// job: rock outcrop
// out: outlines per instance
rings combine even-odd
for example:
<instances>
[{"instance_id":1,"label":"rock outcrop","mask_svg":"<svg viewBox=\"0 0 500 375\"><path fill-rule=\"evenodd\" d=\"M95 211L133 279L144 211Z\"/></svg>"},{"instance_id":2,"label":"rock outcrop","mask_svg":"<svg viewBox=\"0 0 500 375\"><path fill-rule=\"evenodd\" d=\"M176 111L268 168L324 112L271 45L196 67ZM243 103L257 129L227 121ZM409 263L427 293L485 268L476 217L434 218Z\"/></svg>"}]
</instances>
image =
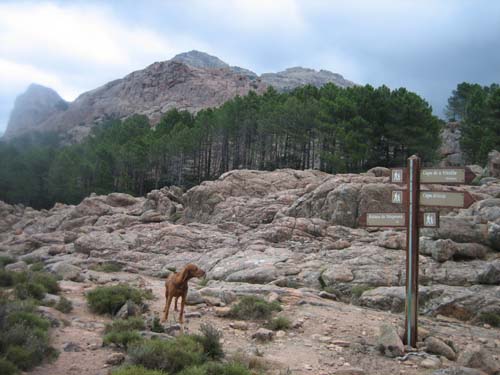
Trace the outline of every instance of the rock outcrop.
<instances>
[{"instance_id":1,"label":"rock outcrop","mask_svg":"<svg viewBox=\"0 0 500 375\"><path fill-rule=\"evenodd\" d=\"M6 131L3 138L11 138L20 134L34 130L40 130L42 125L47 119L64 111L68 105L54 90L37 84L31 84L25 92L17 97L12 111L10 117Z\"/></svg>"},{"instance_id":2,"label":"rock outcrop","mask_svg":"<svg viewBox=\"0 0 500 375\"><path fill-rule=\"evenodd\" d=\"M260 76L261 80L265 83L276 88L279 91L290 91L298 87L309 84L317 87L321 87L327 83L332 83L340 87L351 87L355 85L353 82L345 79L342 75L323 70L318 71L301 67L293 67L277 73L265 73Z\"/></svg>"},{"instance_id":3,"label":"rock outcrop","mask_svg":"<svg viewBox=\"0 0 500 375\"><path fill-rule=\"evenodd\" d=\"M231 293L249 294L273 291L279 294L281 287L298 288L317 295L324 289L340 300L354 302L363 306L396 312L404 311L405 255L404 231L396 229L359 228L359 216L368 211L392 211L387 173L331 175L313 170L299 171L287 169L270 172L242 170L228 172L215 181L205 182L184 193L176 187L153 190L145 198L116 193L105 196L91 195L76 206L57 204L51 209L38 211L19 205L10 205L0 202L0 252L44 262L47 269L73 280L79 269L81 278L95 278L90 266L111 261L118 262L127 270L153 276L163 276L191 261L206 269L210 282L200 295L189 297L197 301L218 297L228 299ZM478 200L469 209L443 211L439 230L421 230L420 287L420 307L423 314L447 316L475 323L500 315L500 183L492 182L484 186L428 187L435 189L467 190Z\"/></svg>"}]
</instances>

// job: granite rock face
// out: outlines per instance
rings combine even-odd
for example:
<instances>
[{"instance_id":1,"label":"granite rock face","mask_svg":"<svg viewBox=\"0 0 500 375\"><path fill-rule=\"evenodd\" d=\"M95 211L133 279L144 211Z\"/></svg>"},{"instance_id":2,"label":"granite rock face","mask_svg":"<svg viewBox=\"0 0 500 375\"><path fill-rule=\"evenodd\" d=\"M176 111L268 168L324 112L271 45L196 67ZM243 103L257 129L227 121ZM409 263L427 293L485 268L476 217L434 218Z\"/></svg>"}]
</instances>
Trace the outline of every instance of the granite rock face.
<instances>
[{"instance_id":1,"label":"granite rock face","mask_svg":"<svg viewBox=\"0 0 500 375\"><path fill-rule=\"evenodd\" d=\"M190 297L193 304L215 299L226 305L236 295L275 293L299 289L318 295L324 289L342 301L351 301L366 307L404 312L405 256L405 235L401 229L363 228L358 225L360 215L369 211L391 212L394 208L390 201L390 185L384 173L330 175L319 171L283 169L271 172L244 170L232 170L214 181L208 181L185 192L175 187L165 187L140 197L114 193L105 196L91 195L77 205L56 204L52 209L38 211L19 205L10 205L0 202L0 253L44 262L45 268L71 279L79 272L78 279L93 279L97 277L91 266L112 261L117 262L130 272L163 277L173 268L179 269L187 263L195 263L207 272L208 286ZM491 183L486 186L440 187L444 189L468 190L478 201L467 209L443 211L440 229L421 231L420 280L420 308L422 314L446 316L479 324L486 315L500 314L500 272L498 245L500 222L500 183Z\"/></svg>"},{"instance_id":2,"label":"granite rock face","mask_svg":"<svg viewBox=\"0 0 500 375\"><path fill-rule=\"evenodd\" d=\"M29 131L41 129L41 125L48 119L64 111L68 105L54 90L37 84L31 84L25 92L17 97L12 111L10 117L6 131L4 135L4 139L8 139Z\"/></svg>"}]
</instances>

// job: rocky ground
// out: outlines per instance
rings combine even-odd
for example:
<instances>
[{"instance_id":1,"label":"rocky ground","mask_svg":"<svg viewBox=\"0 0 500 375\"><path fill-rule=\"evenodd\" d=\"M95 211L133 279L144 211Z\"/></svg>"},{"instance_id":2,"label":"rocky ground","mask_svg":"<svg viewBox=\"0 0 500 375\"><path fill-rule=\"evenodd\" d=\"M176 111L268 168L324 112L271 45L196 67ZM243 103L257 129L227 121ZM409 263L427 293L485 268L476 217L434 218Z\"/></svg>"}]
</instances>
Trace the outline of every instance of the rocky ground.
<instances>
[{"instance_id":1,"label":"rocky ground","mask_svg":"<svg viewBox=\"0 0 500 375\"><path fill-rule=\"evenodd\" d=\"M363 175L331 175L316 171L281 170L269 172L239 170L226 173L216 181L204 183L185 192L175 187L152 191L145 199L117 193L104 196L93 195L75 206L58 204L50 210L37 211L28 207L0 204L0 252L16 256L22 261L8 266L12 269L26 267L25 261L43 260L46 268L62 277L64 291L77 305L66 326L57 329L56 345L64 345L68 337L80 338L81 352L64 352L56 363L36 370L41 373L62 374L73 366L76 372L101 373L110 349L99 348L103 320L88 313L83 302L85 288L121 280L139 281L152 288L157 299L152 304L152 311L160 311L162 278L191 261L207 271L208 285L190 293L188 311L200 313L201 317L192 317L184 329L195 331L200 322L208 320L224 330L226 346L251 351L258 345L266 360L275 361L278 367L288 366L295 373L327 374L348 367L361 367L367 374L406 373L433 373L419 363L425 358L428 366L448 367L456 362L413 355L405 361L381 356L376 349L378 331L383 322L399 323L404 309L404 231L358 228L359 218L365 212L401 210L390 203L390 186L385 168L376 168ZM500 330L484 325L485 317L500 317L500 182L488 177L476 186L423 186L435 190L469 191L477 201L468 209L442 211L440 229L421 231L420 304L424 325L433 336L453 340L458 354L467 352L467 344L477 343L498 362ZM281 296L285 307L284 314L304 325L264 345L255 343L250 336L259 328L251 324L247 330L232 329L227 319L215 316L217 305L231 303L236 295L255 294L267 295L272 292ZM106 274L91 269L108 262L117 262L124 268L121 274ZM318 297L323 289L338 302Z\"/></svg>"}]
</instances>

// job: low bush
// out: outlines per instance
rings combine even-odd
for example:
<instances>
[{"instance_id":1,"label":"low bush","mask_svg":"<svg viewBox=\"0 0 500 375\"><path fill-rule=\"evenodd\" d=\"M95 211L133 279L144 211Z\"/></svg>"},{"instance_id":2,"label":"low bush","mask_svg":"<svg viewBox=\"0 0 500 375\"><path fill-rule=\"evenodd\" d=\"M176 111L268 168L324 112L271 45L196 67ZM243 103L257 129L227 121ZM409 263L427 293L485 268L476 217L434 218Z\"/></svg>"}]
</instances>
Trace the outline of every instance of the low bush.
<instances>
[{"instance_id":1,"label":"low bush","mask_svg":"<svg viewBox=\"0 0 500 375\"><path fill-rule=\"evenodd\" d=\"M99 314L116 314L121 307L129 300L130 300L137 304L142 304L144 296L144 292L136 288L131 287L127 285L119 284L121 285L96 287L96 288L86 294L88 304L91 310Z\"/></svg>"},{"instance_id":2,"label":"low bush","mask_svg":"<svg viewBox=\"0 0 500 375\"><path fill-rule=\"evenodd\" d=\"M113 331L117 332L121 332L133 330L143 330L145 327L145 323L143 319L138 317L131 317L127 319L117 319L112 322L107 324L105 328L105 334Z\"/></svg>"},{"instance_id":3,"label":"low bush","mask_svg":"<svg viewBox=\"0 0 500 375\"><path fill-rule=\"evenodd\" d=\"M49 345L48 330L50 326L50 322L36 313L35 306L31 299L23 300L14 300L0 299L0 374L10 374L17 373L18 370L28 370L40 364L45 358L50 357L55 352ZM28 298L45 294L45 290L42 285L27 281L29 275L17 276L13 279L21 280L23 282L15 286L16 295L24 295Z\"/></svg>"},{"instance_id":4,"label":"low bush","mask_svg":"<svg viewBox=\"0 0 500 375\"><path fill-rule=\"evenodd\" d=\"M136 331L112 331L104 335L103 344L106 346L112 344L119 346L119 347L128 348L130 344L142 340L141 335Z\"/></svg>"},{"instance_id":5,"label":"low bush","mask_svg":"<svg viewBox=\"0 0 500 375\"><path fill-rule=\"evenodd\" d=\"M196 335L195 338L202 344L204 354L209 358L213 360L217 360L223 358L224 354L222 346L220 340L222 337L222 332L218 330L212 325L203 323L200 327L201 335Z\"/></svg>"},{"instance_id":6,"label":"low bush","mask_svg":"<svg viewBox=\"0 0 500 375\"><path fill-rule=\"evenodd\" d=\"M281 307L279 302L273 302L271 303L259 297L255 296L244 296L234 305L232 307L230 311L229 316L236 319L249 320L267 320L271 318L273 312L277 311L281 311Z\"/></svg>"},{"instance_id":7,"label":"low bush","mask_svg":"<svg viewBox=\"0 0 500 375\"><path fill-rule=\"evenodd\" d=\"M73 307L73 305L71 301L65 297L63 296L62 295L57 303L56 302L55 308L60 311L64 313L68 313L72 311Z\"/></svg>"},{"instance_id":8,"label":"low bush","mask_svg":"<svg viewBox=\"0 0 500 375\"><path fill-rule=\"evenodd\" d=\"M14 279L13 272L5 270L6 269L0 269L0 287L9 287L13 285L14 285Z\"/></svg>"},{"instance_id":9,"label":"low bush","mask_svg":"<svg viewBox=\"0 0 500 375\"><path fill-rule=\"evenodd\" d=\"M186 335L177 337L175 340L148 340L136 343L129 346L128 353L133 364L143 366L146 368L166 371L174 374L181 371L186 368L192 366L201 365L204 361L203 347L194 337Z\"/></svg>"},{"instance_id":10,"label":"low bush","mask_svg":"<svg viewBox=\"0 0 500 375\"><path fill-rule=\"evenodd\" d=\"M266 324L266 328L276 331L283 330L288 330L291 326L291 322L288 318L281 316L280 316L273 319Z\"/></svg>"},{"instance_id":11,"label":"low bush","mask_svg":"<svg viewBox=\"0 0 500 375\"><path fill-rule=\"evenodd\" d=\"M19 373L19 372L16 366L11 362L6 359L2 358L0 358L0 374L5 375L14 375Z\"/></svg>"},{"instance_id":12,"label":"low bush","mask_svg":"<svg viewBox=\"0 0 500 375\"><path fill-rule=\"evenodd\" d=\"M9 256L5 256L4 255L0 256L0 268L4 268L7 265L15 262L16 260L13 258Z\"/></svg>"},{"instance_id":13,"label":"low bush","mask_svg":"<svg viewBox=\"0 0 500 375\"><path fill-rule=\"evenodd\" d=\"M111 375L169 375L166 373L161 371L155 370L147 369L141 366L126 366L113 371L112 371Z\"/></svg>"},{"instance_id":14,"label":"low bush","mask_svg":"<svg viewBox=\"0 0 500 375\"><path fill-rule=\"evenodd\" d=\"M55 276L49 273L45 272L32 272L29 278L31 282L42 285L45 289L47 293L56 294L61 290L58 284L58 281Z\"/></svg>"},{"instance_id":15,"label":"low bush","mask_svg":"<svg viewBox=\"0 0 500 375\"><path fill-rule=\"evenodd\" d=\"M489 312L482 312L479 316L479 321L483 323L488 324L494 327L500 327L500 315L499 313Z\"/></svg>"},{"instance_id":16,"label":"low bush","mask_svg":"<svg viewBox=\"0 0 500 375\"><path fill-rule=\"evenodd\" d=\"M92 269L96 271L110 273L117 272L121 271L123 267L120 263L114 262L106 262L108 263L99 264L92 268Z\"/></svg>"},{"instance_id":17,"label":"low bush","mask_svg":"<svg viewBox=\"0 0 500 375\"><path fill-rule=\"evenodd\" d=\"M200 366L193 366L185 369L178 374L180 375L251 375L252 373L242 364L234 362L228 363L213 362L209 362L205 364Z\"/></svg>"},{"instance_id":18,"label":"low bush","mask_svg":"<svg viewBox=\"0 0 500 375\"><path fill-rule=\"evenodd\" d=\"M161 323L159 318L156 315L153 319L151 329L152 332L160 333L164 333L165 331L165 329Z\"/></svg>"},{"instance_id":19,"label":"low bush","mask_svg":"<svg viewBox=\"0 0 500 375\"><path fill-rule=\"evenodd\" d=\"M359 285L354 285L351 289L351 295L356 298L358 298L366 291L373 289L373 287L365 284L357 284Z\"/></svg>"},{"instance_id":20,"label":"low bush","mask_svg":"<svg viewBox=\"0 0 500 375\"><path fill-rule=\"evenodd\" d=\"M105 330L105 335L103 339L104 345L108 345L112 343L118 346L126 348L132 343L138 341L142 340L142 338L138 331L145 328L145 324L143 320L144 319L132 317L128 319L120 319L116 320L111 323L106 325Z\"/></svg>"},{"instance_id":21,"label":"low bush","mask_svg":"<svg viewBox=\"0 0 500 375\"><path fill-rule=\"evenodd\" d=\"M15 285L15 294L18 299L24 300L32 298L38 300L42 300L46 293L46 290L43 285L30 282L18 283L20 284Z\"/></svg>"},{"instance_id":22,"label":"low bush","mask_svg":"<svg viewBox=\"0 0 500 375\"><path fill-rule=\"evenodd\" d=\"M50 322L46 319L32 312L22 311L17 311L9 314L6 320L7 324L10 326L17 324L22 325L26 327L34 329L35 328L39 328L46 331L50 326Z\"/></svg>"},{"instance_id":23,"label":"low bush","mask_svg":"<svg viewBox=\"0 0 500 375\"><path fill-rule=\"evenodd\" d=\"M42 262L35 262L37 263L33 263L30 267L30 270L34 272L36 272L43 271L44 267L44 263Z\"/></svg>"}]
</instances>

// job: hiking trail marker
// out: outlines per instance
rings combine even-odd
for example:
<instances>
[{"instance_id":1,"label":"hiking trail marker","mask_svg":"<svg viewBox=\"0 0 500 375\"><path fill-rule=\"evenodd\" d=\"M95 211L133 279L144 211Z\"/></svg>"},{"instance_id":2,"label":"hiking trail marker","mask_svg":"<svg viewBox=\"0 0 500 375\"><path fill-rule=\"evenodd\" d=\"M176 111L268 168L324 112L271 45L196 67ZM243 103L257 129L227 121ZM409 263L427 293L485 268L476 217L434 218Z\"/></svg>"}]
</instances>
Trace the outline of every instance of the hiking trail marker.
<instances>
[{"instance_id":1,"label":"hiking trail marker","mask_svg":"<svg viewBox=\"0 0 500 375\"><path fill-rule=\"evenodd\" d=\"M469 184L476 176L467 168L421 168L421 159L414 155L407 159L407 168L391 168L390 183L406 185L391 192L391 204L400 205L404 208L403 212L392 212L366 213L360 217L359 223L364 226L371 227L406 227L406 298L404 343L412 347L416 347L417 340L418 296L419 246L419 228L439 228L439 211L428 211L420 212L420 207L467 208L475 201L468 192L446 191L429 191L420 189L420 184Z\"/></svg>"}]
</instances>

